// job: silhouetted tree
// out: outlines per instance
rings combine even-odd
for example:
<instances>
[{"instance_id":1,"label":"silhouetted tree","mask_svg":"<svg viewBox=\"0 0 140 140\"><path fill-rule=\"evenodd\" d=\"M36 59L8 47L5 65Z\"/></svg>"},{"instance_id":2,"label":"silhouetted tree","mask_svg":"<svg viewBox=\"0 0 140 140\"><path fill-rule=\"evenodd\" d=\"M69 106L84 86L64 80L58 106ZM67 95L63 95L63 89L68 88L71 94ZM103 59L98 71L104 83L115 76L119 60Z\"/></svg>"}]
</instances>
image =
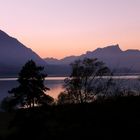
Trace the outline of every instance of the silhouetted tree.
<instances>
[{"instance_id":1,"label":"silhouetted tree","mask_svg":"<svg viewBox=\"0 0 140 140\"><path fill-rule=\"evenodd\" d=\"M57 105L58 104L66 104L75 103L74 96L73 98L72 94L68 94L68 92L66 91L62 92L58 95Z\"/></svg>"},{"instance_id":2,"label":"silhouetted tree","mask_svg":"<svg viewBox=\"0 0 140 140\"><path fill-rule=\"evenodd\" d=\"M19 81L19 86L15 88L8 92L12 95L13 100L15 100L17 105L19 105L21 107L29 107L31 108L35 106L36 105L40 105L41 102L49 96L44 93L47 89L48 90L50 89L44 86L44 82L45 78L47 75L43 73L43 70L44 68L40 66L37 66L35 62L32 59L25 64L19 74L18 83Z\"/></svg>"},{"instance_id":3,"label":"silhouetted tree","mask_svg":"<svg viewBox=\"0 0 140 140\"><path fill-rule=\"evenodd\" d=\"M0 105L0 106L2 110L10 112L14 110L15 108L16 103L17 103L15 99L11 97L5 97L2 101Z\"/></svg>"},{"instance_id":4,"label":"silhouetted tree","mask_svg":"<svg viewBox=\"0 0 140 140\"><path fill-rule=\"evenodd\" d=\"M66 79L65 80L65 84L64 86L66 90L62 93L64 94L59 95L58 102L63 102L60 100L69 99L70 99L70 103L79 103L90 102L94 100L94 96L97 94L106 94L108 90L110 85L112 82L111 78L107 77L108 78L103 78L103 76L110 76L112 75L108 67L102 62L97 60L98 59L92 59L86 58L83 60L78 60L71 64L72 68L72 73L70 77Z\"/></svg>"}]
</instances>

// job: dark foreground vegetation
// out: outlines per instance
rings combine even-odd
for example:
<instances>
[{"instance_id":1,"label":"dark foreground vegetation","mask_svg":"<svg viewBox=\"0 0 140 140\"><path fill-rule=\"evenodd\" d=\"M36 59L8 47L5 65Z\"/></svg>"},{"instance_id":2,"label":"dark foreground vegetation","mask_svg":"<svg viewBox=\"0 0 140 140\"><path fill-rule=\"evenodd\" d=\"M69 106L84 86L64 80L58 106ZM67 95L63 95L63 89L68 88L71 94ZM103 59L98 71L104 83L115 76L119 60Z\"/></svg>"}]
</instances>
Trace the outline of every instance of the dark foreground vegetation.
<instances>
[{"instance_id":1,"label":"dark foreground vegetation","mask_svg":"<svg viewBox=\"0 0 140 140\"><path fill-rule=\"evenodd\" d=\"M111 77L112 75L111 71L101 62L96 59L86 59L75 61L72 65L72 73L70 77L65 80L65 91L60 94L57 101L54 101L52 97L46 95L45 91L50 89L44 86L44 82L46 75L43 71L43 67L39 67L32 60L26 63L19 74L18 83L19 81L19 86L9 91L10 95L2 101L1 107L7 111L5 112L0 112L0 139L5 140L12 140L10 139L19 140L41 140L62 139L66 140L79 139L124 139L128 138L135 139L135 138L140 139L139 133L140 129L140 94L131 94L135 91L127 90L121 84L118 88ZM104 78L104 76L109 76L109 78Z\"/></svg>"},{"instance_id":2,"label":"dark foreground vegetation","mask_svg":"<svg viewBox=\"0 0 140 140\"><path fill-rule=\"evenodd\" d=\"M136 137L140 138L139 134L140 128L140 97L130 96L128 97L117 97L98 102L97 101L93 103L87 104L78 104L50 106L38 107L30 109L21 109L14 112L9 113L3 112L5 113L0 113L0 133L1 139L5 140L16 139L20 140L31 139L37 139L41 140L48 139L82 139L80 138L89 139L100 139L98 138L107 139L120 139L124 138L124 139L128 138L135 139Z\"/></svg>"}]
</instances>

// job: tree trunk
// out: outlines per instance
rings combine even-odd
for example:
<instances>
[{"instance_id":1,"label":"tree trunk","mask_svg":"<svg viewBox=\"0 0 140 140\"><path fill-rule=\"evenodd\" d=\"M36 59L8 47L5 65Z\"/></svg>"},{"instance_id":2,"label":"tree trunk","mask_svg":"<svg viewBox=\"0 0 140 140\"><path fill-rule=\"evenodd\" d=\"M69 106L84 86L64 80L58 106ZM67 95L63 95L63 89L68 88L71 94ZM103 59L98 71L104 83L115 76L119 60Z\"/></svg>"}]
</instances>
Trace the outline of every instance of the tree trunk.
<instances>
[{"instance_id":1,"label":"tree trunk","mask_svg":"<svg viewBox=\"0 0 140 140\"><path fill-rule=\"evenodd\" d=\"M82 105L83 103L83 99L81 91L79 89L80 101Z\"/></svg>"}]
</instances>

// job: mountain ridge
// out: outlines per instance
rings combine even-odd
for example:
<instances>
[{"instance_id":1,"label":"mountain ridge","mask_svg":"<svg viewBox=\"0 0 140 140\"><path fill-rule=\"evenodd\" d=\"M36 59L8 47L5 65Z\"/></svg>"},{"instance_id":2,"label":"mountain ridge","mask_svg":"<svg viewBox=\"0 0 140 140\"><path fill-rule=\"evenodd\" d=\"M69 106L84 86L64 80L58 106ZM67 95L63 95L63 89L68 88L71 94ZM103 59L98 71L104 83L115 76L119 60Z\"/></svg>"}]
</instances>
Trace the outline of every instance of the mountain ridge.
<instances>
[{"instance_id":1,"label":"mountain ridge","mask_svg":"<svg viewBox=\"0 0 140 140\"><path fill-rule=\"evenodd\" d=\"M33 60L39 65L46 65L46 62L37 54L31 49L26 47L26 46L21 43L15 38L10 36L6 33L4 31L0 30L0 67L1 67L0 71L0 75L2 75L7 74L5 75L17 74L20 70L21 68L27 61L32 59Z\"/></svg>"},{"instance_id":2,"label":"mountain ridge","mask_svg":"<svg viewBox=\"0 0 140 140\"><path fill-rule=\"evenodd\" d=\"M65 58L58 59L54 57L50 57L44 58L44 60L48 61L46 60L51 61L56 61L54 60L59 61L63 61L61 60L65 61L64 60L69 58L70 56L70 58L74 57L75 58L87 55L88 54L97 53L101 52L99 53L103 52L104 54L104 50L108 51L108 53L115 53L113 54L119 53L128 52L139 53L140 51L139 49L128 49L124 51L120 48L118 44L114 45L111 45L106 47L100 48L100 47L92 51L87 51L87 52L83 54L78 56L72 55L64 57Z\"/></svg>"},{"instance_id":3,"label":"mountain ridge","mask_svg":"<svg viewBox=\"0 0 140 140\"><path fill-rule=\"evenodd\" d=\"M60 59L56 59L58 64L63 65L68 65L74 61L74 60L88 58L97 58L101 61L105 62L109 68L113 69L114 70L119 69L119 71L133 71L140 72L140 50L136 49L130 49L123 51L117 43L116 45L112 45L102 48L98 48L92 51L88 51L84 54L78 56L74 56L73 59L71 55L69 60L68 61L69 56L59 60ZM50 64L55 65L55 64L50 62L48 57L45 61ZM53 59L55 63L55 58L53 58Z\"/></svg>"},{"instance_id":4,"label":"mountain ridge","mask_svg":"<svg viewBox=\"0 0 140 140\"><path fill-rule=\"evenodd\" d=\"M17 76L21 69L24 64L28 61L32 59L32 60L36 62L36 64L44 67L45 68L44 71L50 76L63 76L68 74L66 73L70 73L70 68L67 66L65 66L57 64L58 65L47 64L45 60L43 59L36 53L30 48L27 47L19 41L16 38L12 37L6 33L4 31L0 30L0 77L17 77Z\"/></svg>"},{"instance_id":5,"label":"mountain ridge","mask_svg":"<svg viewBox=\"0 0 140 140\"><path fill-rule=\"evenodd\" d=\"M0 30L0 76L9 75L9 76L14 75L14 76L18 74L22 66L29 60L34 60L37 64L45 67L45 70L49 76L68 76L71 72L71 68L69 64L73 62L78 59L91 58L97 58L101 61L105 62L107 66L113 70L114 69L119 69L119 72L139 72L140 74L140 50L134 49L129 49L125 51L121 50L118 44L114 45L112 45L102 48L98 48L92 51L88 51L84 54L82 54L78 56L73 55L65 57L59 60L60 59L51 58L43 59L31 49L27 47L16 39L10 36L6 33Z\"/></svg>"}]
</instances>

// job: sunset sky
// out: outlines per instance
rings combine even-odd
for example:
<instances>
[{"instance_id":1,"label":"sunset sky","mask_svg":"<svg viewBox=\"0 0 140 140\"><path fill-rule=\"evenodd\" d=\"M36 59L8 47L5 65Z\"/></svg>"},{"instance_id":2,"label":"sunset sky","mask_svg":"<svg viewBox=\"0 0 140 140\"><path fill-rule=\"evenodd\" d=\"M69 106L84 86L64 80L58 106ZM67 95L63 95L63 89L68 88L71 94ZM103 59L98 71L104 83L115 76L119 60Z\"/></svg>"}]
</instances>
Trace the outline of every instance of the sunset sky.
<instances>
[{"instance_id":1,"label":"sunset sky","mask_svg":"<svg viewBox=\"0 0 140 140\"><path fill-rule=\"evenodd\" d=\"M48 57L62 58L65 56L74 55L78 55L86 52L87 51L91 51L99 47L103 47L114 44L119 44L122 50L130 49L140 49L140 0L0 0L0 29L6 32L10 35L16 38L28 47L31 48L43 58Z\"/></svg>"}]
</instances>

